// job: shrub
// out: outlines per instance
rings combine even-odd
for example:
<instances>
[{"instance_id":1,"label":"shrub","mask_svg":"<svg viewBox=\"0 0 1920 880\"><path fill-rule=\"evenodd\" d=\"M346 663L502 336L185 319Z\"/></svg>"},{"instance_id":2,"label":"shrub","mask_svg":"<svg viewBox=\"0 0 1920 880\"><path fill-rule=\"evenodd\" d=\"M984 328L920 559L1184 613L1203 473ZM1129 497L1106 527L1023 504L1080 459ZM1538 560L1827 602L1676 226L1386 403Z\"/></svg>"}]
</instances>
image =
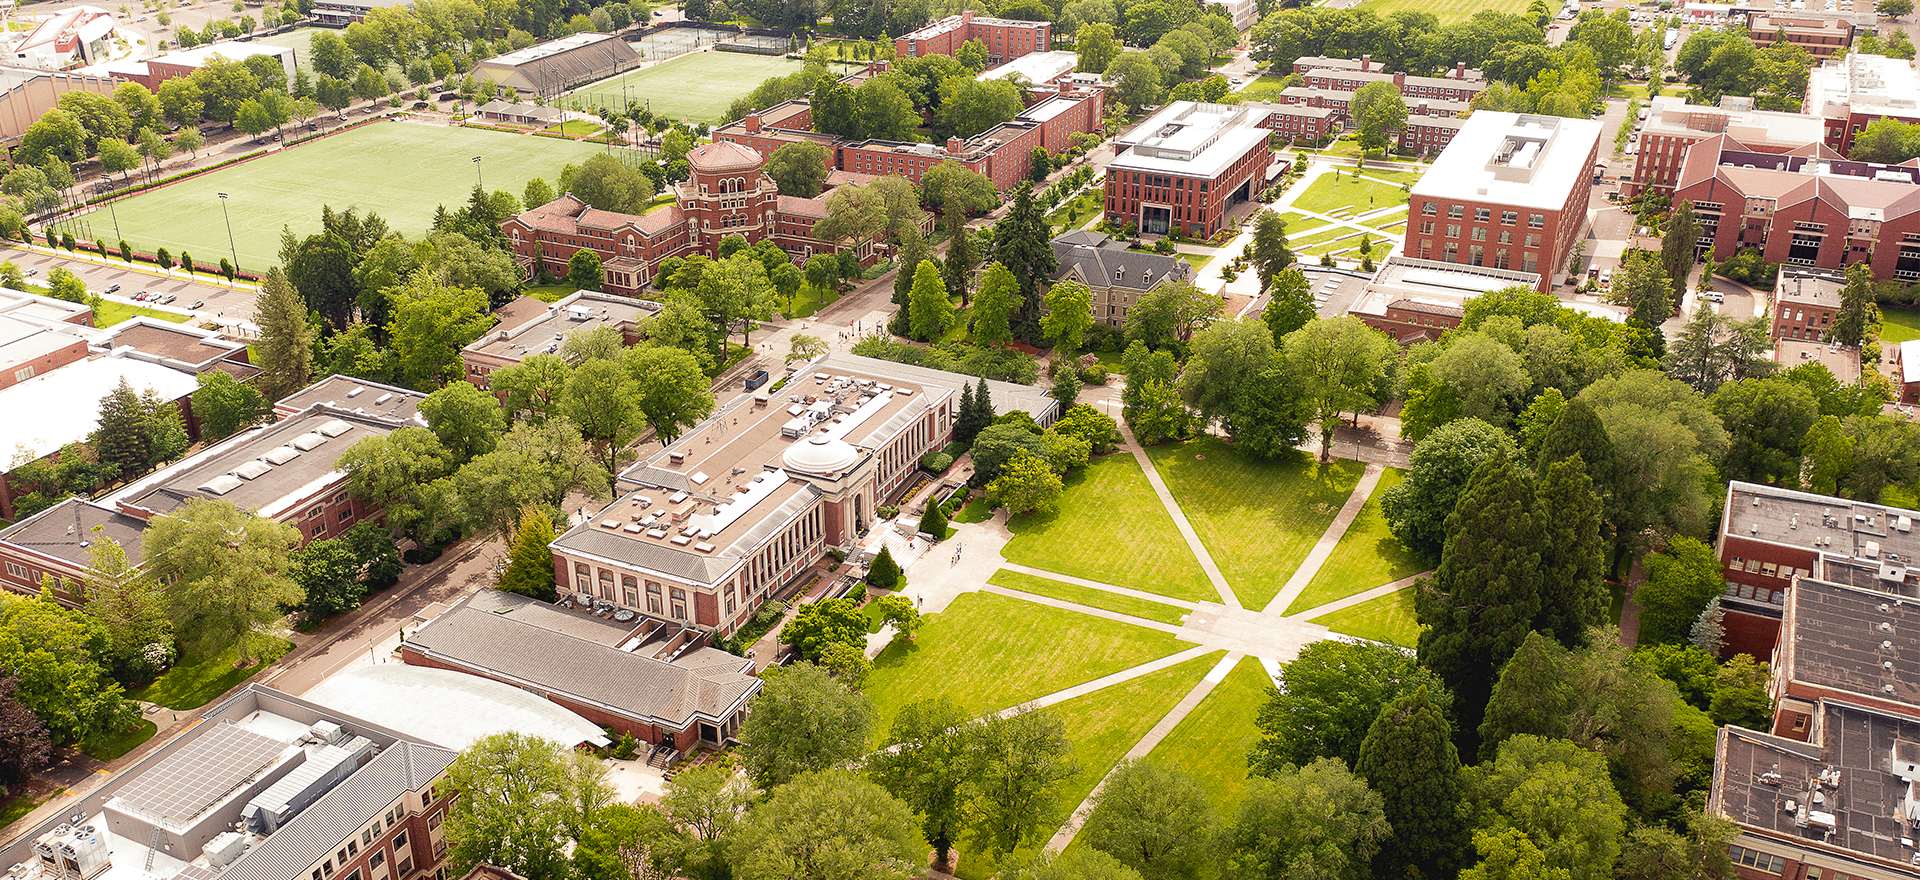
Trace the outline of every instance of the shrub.
<instances>
[{"instance_id":1,"label":"shrub","mask_svg":"<svg viewBox=\"0 0 1920 880\"><path fill-rule=\"evenodd\" d=\"M944 473L953 463L954 457L943 452L935 451L928 454L921 459L920 466L924 469L934 474Z\"/></svg>"},{"instance_id":2,"label":"shrub","mask_svg":"<svg viewBox=\"0 0 1920 880\"><path fill-rule=\"evenodd\" d=\"M936 542L944 540L948 526L947 519L939 506L934 504L929 504L920 519L918 526L918 531L928 535Z\"/></svg>"},{"instance_id":3,"label":"shrub","mask_svg":"<svg viewBox=\"0 0 1920 880\"><path fill-rule=\"evenodd\" d=\"M887 505L877 508L876 513L881 519L889 519L895 516L899 513L899 507L892 505Z\"/></svg>"}]
</instances>

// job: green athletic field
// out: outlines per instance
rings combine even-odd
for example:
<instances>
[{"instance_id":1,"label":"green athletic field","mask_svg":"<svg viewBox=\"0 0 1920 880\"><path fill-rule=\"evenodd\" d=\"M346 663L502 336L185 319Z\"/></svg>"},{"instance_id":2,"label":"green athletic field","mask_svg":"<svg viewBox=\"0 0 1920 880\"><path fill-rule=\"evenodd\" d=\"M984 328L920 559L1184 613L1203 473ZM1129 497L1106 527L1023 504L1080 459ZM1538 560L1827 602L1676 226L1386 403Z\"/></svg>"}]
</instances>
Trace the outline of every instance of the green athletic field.
<instances>
[{"instance_id":1,"label":"green athletic field","mask_svg":"<svg viewBox=\"0 0 1920 880\"><path fill-rule=\"evenodd\" d=\"M732 103L772 77L789 75L802 69L801 62L780 57L704 50L596 83L571 92L568 97L590 106L608 105L620 108L624 99L648 103L655 115L701 123L718 123Z\"/></svg>"},{"instance_id":2,"label":"green athletic field","mask_svg":"<svg viewBox=\"0 0 1920 880\"><path fill-rule=\"evenodd\" d=\"M465 202L477 180L473 156L480 156L486 187L519 195L531 177L540 176L555 184L564 165L581 163L605 147L590 143L423 124L393 122L372 124L116 202L112 212L102 205L87 218L98 235L110 234L116 213L122 237L143 253L164 246L176 257L185 248L199 264L214 264L229 253L227 227L217 193L225 192L241 269L255 272L277 262L282 226L303 237L319 231L321 206L377 212L395 230L415 239L429 230L437 206L457 207Z\"/></svg>"},{"instance_id":3,"label":"green athletic field","mask_svg":"<svg viewBox=\"0 0 1920 880\"><path fill-rule=\"evenodd\" d=\"M1528 0L1436 0L1367 0L1358 6L1384 16L1404 8L1433 13L1443 26L1467 20L1476 12L1483 10L1505 13L1519 13L1527 8Z\"/></svg>"}]
</instances>

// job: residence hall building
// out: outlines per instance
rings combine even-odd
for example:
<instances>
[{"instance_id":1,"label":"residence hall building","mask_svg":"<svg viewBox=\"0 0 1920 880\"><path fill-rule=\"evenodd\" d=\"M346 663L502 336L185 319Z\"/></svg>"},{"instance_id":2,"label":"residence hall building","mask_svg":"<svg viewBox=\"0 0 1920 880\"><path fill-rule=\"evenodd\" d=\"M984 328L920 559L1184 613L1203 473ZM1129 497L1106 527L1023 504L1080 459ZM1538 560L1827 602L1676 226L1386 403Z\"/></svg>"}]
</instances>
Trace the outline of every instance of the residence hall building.
<instances>
[{"instance_id":1,"label":"residence hall building","mask_svg":"<svg viewBox=\"0 0 1920 880\"><path fill-rule=\"evenodd\" d=\"M1537 287L1540 278L1532 273L1415 259L1396 252L1387 257L1347 313L1402 344L1434 340L1462 323L1465 302L1476 297L1511 287Z\"/></svg>"},{"instance_id":2,"label":"residence hall building","mask_svg":"<svg viewBox=\"0 0 1920 880\"><path fill-rule=\"evenodd\" d=\"M1814 68L1809 76L1803 107L1805 114L1822 119L1824 144L1842 154L1850 150L1854 138L1872 121L1884 117L1907 123L1920 123L1920 74L1916 74L1913 62L1876 55L1849 53L1842 58L1829 60Z\"/></svg>"},{"instance_id":3,"label":"residence hall building","mask_svg":"<svg viewBox=\"0 0 1920 880\"><path fill-rule=\"evenodd\" d=\"M1567 255L1586 222L1591 172L1598 158L1601 123L1591 120L1488 111L1474 113L1410 191L1408 233L1403 253L1415 259L1480 266L1540 275L1536 289L1543 291L1564 272Z\"/></svg>"},{"instance_id":4,"label":"residence hall building","mask_svg":"<svg viewBox=\"0 0 1920 880\"><path fill-rule=\"evenodd\" d=\"M1735 481L1728 487L1721 530L1716 542L1727 586L1723 601L1727 653L1747 653L1759 658L1767 658L1780 638L1781 620L1796 578L1833 577L1834 566L1855 565L1878 571L1898 569L1905 585L1914 584L1912 568L1920 557L1920 539L1912 532L1916 511Z\"/></svg>"},{"instance_id":5,"label":"residence hall building","mask_svg":"<svg viewBox=\"0 0 1920 880\"><path fill-rule=\"evenodd\" d=\"M1127 241L1111 239L1101 232L1075 229L1053 238L1052 245L1058 268L1052 280L1056 283L1071 280L1085 284L1091 291L1091 314L1095 321L1114 327L1123 326L1129 308L1163 285L1188 282L1192 279L1192 266L1174 256L1129 250Z\"/></svg>"},{"instance_id":6,"label":"residence hall building","mask_svg":"<svg viewBox=\"0 0 1920 880\"><path fill-rule=\"evenodd\" d=\"M615 35L598 33L579 33L540 43L477 62L470 74L475 81L488 79L521 95L552 97L573 86L607 77L639 66L642 59L629 43Z\"/></svg>"},{"instance_id":7,"label":"residence hall building","mask_svg":"<svg viewBox=\"0 0 1920 880\"><path fill-rule=\"evenodd\" d=\"M97 794L28 831L7 855L20 865L14 880L377 880L444 880L445 816L455 792L444 780L457 752L255 683L205 710L183 734L106 781Z\"/></svg>"},{"instance_id":8,"label":"residence hall building","mask_svg":"<svg viewBox=\"0 0 1920 880\"><path fill-rule=\"evenodd\" d=\"M761 171L765 161L757 152L735 143L701 144L688 153L690 179L674 185L675 203L641 216L598 210L570 194L506 220L502 225L518 263L530 278L542 269L564 275L569 258L580 249L590 249L600 256L604 291L636 296L651 283L660 262L670 257L715 256L721 239L737 234L751 243L772 239L799 263L817 252L838 252L839 244L813 238L813 225L826 216L827 190L812 200L780 195L774 182ZM881 245L871 242L862 245L859 254L863 267L878 260ZM857 185L863 178L842 176L843 185Z\"/></svg>"},{"instance_id":9,"label":"residence hall building","mask_svg":"<svg viewBox=\"0 0 1920 880\"><path fill-rule=\"evenodd\" d=\"M909 58L931 55L955 55L968 40L978 40L985 45L990 65L996 65L1032 53L1051 49L1051 23L1047 21L1028 21L980 16L969 10L939 20L907 34L895 38L896 57Z\"/></svg>"},{"instance_id":10,"label":"residence hall building","mask_svg":"<svg viewBox=\"0 0 1920 880\"><path fill-rule=\"evenodd\" d=\"M614 501L550 543L559 590L666 624L680 625L729 636L768 598L780 596L832 549L848 550L878 519L877 512L910 486L921 456L948 443L963 387L977 381L971 377L833 352L796 368L781 385L738 395L671 444L618 476ZM996 412L1027 411L1043 425L1055 418L1056 403L1037 387L988 381Z\"/></svg>"},{"instance_id":11,"label":"residence hall building","mask_svg":"<svg viewBox=\"0 0 1920 880\"><path fill-rule=\"evenodd\" d=\"M1823 125L1820 119L1802 114L1754 109L1751 97L1722 96L1717 106L1704 106L1687 103L1683 97L1664 96L1653 99L1641 136L1630 179L1622 187L1629 196L1650 189L1669 195L1677 182L1689 151L1694 145L1719 135L1726 135L1753 152L1773 154L1814 151L1823 138Z\"/></svg>"},{"instance_id":12,"label":"residence hall building","mask_svg":"<svg viewBox=\"0 0 1920 880\"><path fill-rule=\"evenodd\" d=\"M1409 105L1420 99L1468 102L1488 87L1483 78L1471 76L1463 61L1445 75L1437 77L1384 72L1373 68L1369 59L1363 59L1363 66L1360 70L1327 68L1310 69L1300 74L1302 87L1351 94L1366 85L1378 82L1390 83Z\"/></svg>"},{"instance_id":13,"label":"residence hall building","mask_svg":"<svg viewBox=\"0 0 1920 880\"><path fill-rule=\"evenodd\" d=\"M451 670L525 689L588 721L626 733L655 748L648 760L668 767L681 754L702 746L719 749L732 740L761 681L750 674L755 662L708 646L705 631L575 596L554 604L495 590L480 590L406 635L399 648L403 662L411 666Z\"/></svg>"},{"instance_id":14,"label":"residence hall building","mask_svg":"<svg viewBox=\"0 0 1920 880\"><path fill-rule=\"evenodd\" d=\"M1728 259L1744 248L1756 248L1767 262L1837 271L1856 262L1867 262L1875 278L1920 279L1920 162L1892 166L1835 159L1823 145L1814 144L1785 156L1755 152L1723 134L1691 147L1672 198L1691 202L1703 229L1700 247L1718 261Z\"/></svg>"},{"instance_id":15,"label":"residence hall building","mask_svg":"<svg viewBox=\"0 0 1920 880\"><path fill-rule=\"evenodd\" d=\"M1789 340L1818 341L1824 339L1840 309L1840 295L1846 284L1844 276L1832 273L1809 271L1783 265L1778 271L1774 289L1771 293L1771 309L1770 340Z\"/></svg>"},{"instance_id":16,"label":"residence hall building","mask_svg":"<svg viewBox=\"0 0 1920 880\"><path fill-rule=\"evenodd\" d=\"M814 131L810 105L805 97L758 111L713 130L713 142L736 144L752 149L764 158L788 143L807 142L818 144L830 150L830 168L865 175L900 175L918 184L924 172L948 160L992 180L998 190L1009 190L1027 178L1033 147L1043 147L1053 154L1069 149L1074 135L1101 131L1105 88L1081 85L1064 77L1048 88L1027 90L1022 99L1028 106L1012 119L967 139L951 138L941 144L879 140L850 142Z\"/></svg>"},{"instance_id":17,"label":"residence hall building","mask_svg":"<svg viewBox=\"0 0 1920 880\"><path fill-rule=\"evenodd\" d=\"M1108 166L1105 181L1105 211L1108 221L1154 235L1179 234L1205 240L1226 227L1231 206L1252 198L1266 180L1272 160L1264 109L1176 100L1112 141L1116 154Z\"/></svg>"}]
</instances>

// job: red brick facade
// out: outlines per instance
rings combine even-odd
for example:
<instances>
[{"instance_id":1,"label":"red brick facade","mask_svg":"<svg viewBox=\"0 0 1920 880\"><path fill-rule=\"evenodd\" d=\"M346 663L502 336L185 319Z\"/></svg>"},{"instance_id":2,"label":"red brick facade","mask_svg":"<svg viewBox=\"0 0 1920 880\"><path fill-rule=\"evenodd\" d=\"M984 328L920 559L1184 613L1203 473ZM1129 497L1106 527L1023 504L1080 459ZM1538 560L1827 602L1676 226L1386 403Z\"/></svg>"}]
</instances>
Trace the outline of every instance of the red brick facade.
<instances>
[{"instance_id":1,"label":"red brick facade","mask_svg":"<svg viewBox=\"0 0 1920 880\"><path fill-rule=\"evenodd\" d=\"M986 47L990 64L999 64L1035 52L1047 51L1050 47L1051 23L978 16L970 10L946 18L895 39L896 55L902 59L932 55L955 55L968 40L980 40Z\"/></svg>"}]
</instances>

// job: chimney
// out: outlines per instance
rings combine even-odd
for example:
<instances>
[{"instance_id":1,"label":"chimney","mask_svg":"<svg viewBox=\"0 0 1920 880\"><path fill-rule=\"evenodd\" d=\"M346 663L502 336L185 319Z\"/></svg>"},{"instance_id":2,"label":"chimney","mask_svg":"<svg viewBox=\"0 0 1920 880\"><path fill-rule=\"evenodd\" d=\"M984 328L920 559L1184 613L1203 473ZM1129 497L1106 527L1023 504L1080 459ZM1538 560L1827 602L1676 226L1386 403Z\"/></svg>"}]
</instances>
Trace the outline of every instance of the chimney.
<instances>
[{"instance_id":1,"label":"chimney","mask_svg":"<svg viewBox=\"0 0 1920 880\"><path fill-rule=\"evenodd\" d=\"M756 111L746 115L743 120L743 125L748 132L753 133L761 132L761 122L759 113Z\"/></svg>"},{"instance_id":2,"label":"chimney","mask_svg":"<svg viewBox=\"0 0 1920 880\"><path fill-rule=\"evenodd\" d=\"M1058 83L1058 92L1061 94L1066 94L1073 90L1070 75L1060 79Z\"/></svg>"},{"instance_id":3,"label":"chimney","mask_svg":"<svg viewBox=\"0 0 1920 880\"><path fill-rule=\"evenodd\" d=\"M1465 80L1465 74L1466 66L1464 61L1459 61L1456 65L1454 76L1453 78L1457 80Z\"/></svg>"},{"instance_id":4,"label":"chimney","mask_svg":"<svg viewBox=\"0 0 1920 880\"><path fill-rule=\"evenodd\" d=\"M1404 72L1392 74L1392 80L1396 88L1404 91Z\"/></svg>"},{"instance_id":5,"label":"chimney","mask_svg":"<svg viewBox=\"0 0 1920 880\"><path fill-rule=\"evenodd\" d=\"M964 10L961 14L961 24L964 26L970 26L974 18L974 12L971 10Z\"/></svg>"},{"instance_id":6,"label":"chimney","mask_svg":"<svg viewBox=\"0 0 1920 880\"><path fill-rule=\"evenodd\" d=\"M960 153L963 148L963 140L958 137L948 137L946 144L946 150L950 153Z\"/></svg>"},{"instance_id":7,"label":"chimney","mask_svg":"<svg viewBox=\"0 0 1920 880\"><path fill-rule=\"evenodd\" d=\"M1370 54L1362 54L1360 72L1371 72L1371 58Z\"/></svg>"},{"instance_id":8,"label":"chimney","mask_svg":"<svg viewBox=\"0 0 1920 880\"><path fill-rule=\"evenodd\" d=\"M1429 102L1423 99L1418 101L1415 110L1416 115L1424 116L1429 115Z\"/></svg>"}]
</instances>

